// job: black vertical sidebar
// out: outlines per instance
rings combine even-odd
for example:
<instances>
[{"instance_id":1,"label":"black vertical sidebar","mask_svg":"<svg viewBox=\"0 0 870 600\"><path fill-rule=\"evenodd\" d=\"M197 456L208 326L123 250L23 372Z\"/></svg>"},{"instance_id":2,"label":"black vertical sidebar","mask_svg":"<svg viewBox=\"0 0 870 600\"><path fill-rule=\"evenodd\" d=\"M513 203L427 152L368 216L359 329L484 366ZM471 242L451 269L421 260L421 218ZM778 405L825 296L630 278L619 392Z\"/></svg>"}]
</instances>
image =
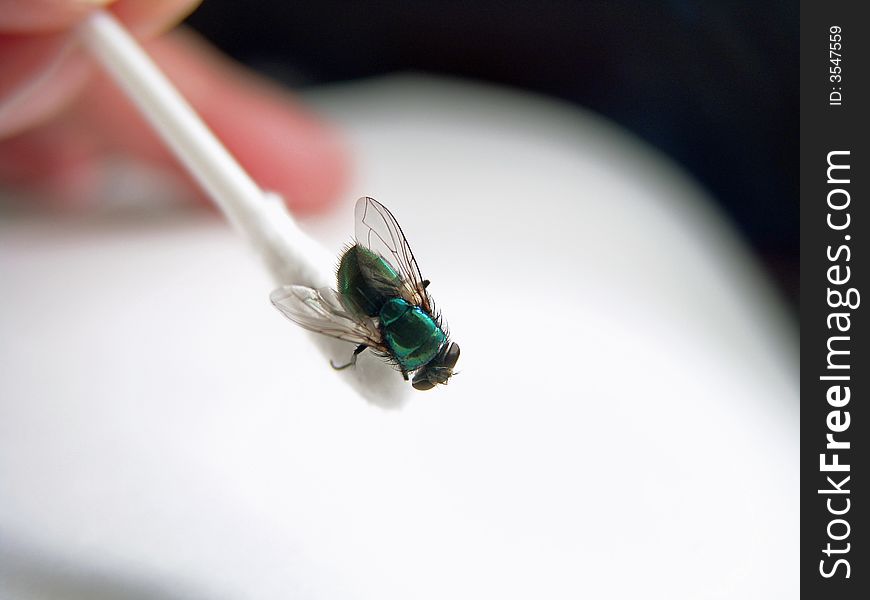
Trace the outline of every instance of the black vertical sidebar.
<instances>
[{"instance_id":1,"label":"black vertical sidebar","mask_svg":"<svg viewBox=\"0 0 870 600\"><path fill-rule=\"evenodd\" d=\"M868 242L870 238L870 156L868 150L870 99L867 82L870 73L870 20L859 15L860 0L801 1L800 94L801 343L801 588L805 598L853 599L870 597L870 537L868 515L870 511L870 471L867 467L867 448L870 443L870 371L868 313L870 306Z\"/></svg>"}]
</instances>

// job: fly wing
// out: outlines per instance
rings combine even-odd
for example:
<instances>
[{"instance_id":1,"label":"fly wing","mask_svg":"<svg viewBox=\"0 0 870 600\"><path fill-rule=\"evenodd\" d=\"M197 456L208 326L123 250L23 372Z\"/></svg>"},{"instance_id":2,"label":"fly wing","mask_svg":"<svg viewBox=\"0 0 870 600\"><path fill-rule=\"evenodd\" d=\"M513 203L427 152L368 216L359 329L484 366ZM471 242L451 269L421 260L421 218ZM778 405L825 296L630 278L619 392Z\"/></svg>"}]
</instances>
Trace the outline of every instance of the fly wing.
<instances>
[{"instance_id":1,"label":"fly wing","mask_svg":"<svg viewBox=\"0 0 870 600\"><path fill-rule=\"evenodd\" d=\"M427 312L431 312L431 300L424 286L424 280L410 246L393 214L379 202L369 197L362 197L357 201L355 209L355 230L357 242L385 259L403 279L404 285L401 294L408 302L423 307Z\"/></svg>"},{"instance_id":2,"label":"fly wing","mask_svg":"<svg viewBox=\"0 0 870 600\"><path fill-rule=\"evenodd\" d=\"M328 288L315 289L297 285L287 285L273 291L270 295L271 303L289 319L306 329L332 337L357 344L365 344L379 351L386 350L377 327L373 320L365 316L355 317L344 308L337 293L333 290Z\"/></svg>"}]
</instances>

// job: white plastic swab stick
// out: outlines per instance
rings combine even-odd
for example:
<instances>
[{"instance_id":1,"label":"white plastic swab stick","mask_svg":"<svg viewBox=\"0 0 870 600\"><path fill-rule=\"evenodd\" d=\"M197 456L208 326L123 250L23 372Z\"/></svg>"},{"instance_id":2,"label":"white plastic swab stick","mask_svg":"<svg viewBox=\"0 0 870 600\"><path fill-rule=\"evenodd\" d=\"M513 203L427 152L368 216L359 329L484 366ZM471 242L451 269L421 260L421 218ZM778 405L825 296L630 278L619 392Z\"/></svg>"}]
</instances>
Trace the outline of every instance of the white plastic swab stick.
<instances>
[{"instance_id":1,"label":"white plastic swab stick","mask_svg":"<svg viewBox=\"0 0 870 600\"><path fill-rule=\"evenodd\" d=\"M90 52L127 94L231 222L259 251L277 284L302 284L317 288L329 285L333 277L327 268L335 259L312 239L300 230L277 195L264 193L224 147L120 23L108 12L96 11L80 25L79 36ZM407 386L397 385L398 377L378 361L360 360L356 368L342 371L343 376L367 399L383 406L400 405ZM329 358L349 355L348 343L315 334L314 341Z\"/></svg>"},{"instance_id":2,"label":"white plastic swab stick","mask_svg":"<svg viewBox=\"0 0 870 600\"><path fill-rule=\"evenodd\" d=\"M127 94L231 222L261 252L277 283L300 283L318 287L326 284L329 278L321 270L332 262L328 254L298 228L279 198L264 193L230 154L120 23L109 13L97 10L80 27L80 37L89 50Z\"/></svg>"}]
</instances>

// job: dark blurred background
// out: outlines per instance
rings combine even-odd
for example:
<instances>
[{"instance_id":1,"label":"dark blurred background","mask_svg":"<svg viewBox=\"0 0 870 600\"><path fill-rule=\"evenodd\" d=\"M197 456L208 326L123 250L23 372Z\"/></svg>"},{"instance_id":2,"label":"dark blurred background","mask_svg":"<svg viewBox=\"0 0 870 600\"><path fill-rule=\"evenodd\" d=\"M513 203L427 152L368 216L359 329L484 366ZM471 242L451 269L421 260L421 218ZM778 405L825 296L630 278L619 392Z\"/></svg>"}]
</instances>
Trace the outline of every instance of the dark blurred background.
<instances>
[{"instance_id":1,"label":"dark blurred background","mask_svg":"<svg viewBox=\"0 0 870 600\"><path fill-rule=\"evenodd\" d=\"M411 70L473 78L540 92L584 106L609 117L682 164L718 200L757 253L795 310L798 302L798 10L798 2L652 1L633 0L524 2L513 0L344 2L333 0L314 2L207 0L187 21L228 54L295 87Z\"/></svg>"}]
</instances>

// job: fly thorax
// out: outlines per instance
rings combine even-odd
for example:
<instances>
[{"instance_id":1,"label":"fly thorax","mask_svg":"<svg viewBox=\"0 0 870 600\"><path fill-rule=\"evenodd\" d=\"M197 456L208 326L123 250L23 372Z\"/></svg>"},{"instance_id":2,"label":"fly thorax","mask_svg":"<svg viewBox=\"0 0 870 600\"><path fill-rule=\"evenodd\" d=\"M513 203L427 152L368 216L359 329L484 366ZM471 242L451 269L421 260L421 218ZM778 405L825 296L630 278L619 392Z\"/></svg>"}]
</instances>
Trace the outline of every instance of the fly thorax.
<instances>
[{"instance_id":1,"label":"fly thorax","mask_svg":"<svg viewBox=\"0 0 870 600\"><path fill-rule=\"evenodd\" d=\"M399 364L406 370L415 370L426 364L436 356L446 340L446 336L433 318L419 307L412 305L402 298L393 298L386 302L380 312L380 322L383 330L384 338Z\"/></svg>"}]
</instances>

